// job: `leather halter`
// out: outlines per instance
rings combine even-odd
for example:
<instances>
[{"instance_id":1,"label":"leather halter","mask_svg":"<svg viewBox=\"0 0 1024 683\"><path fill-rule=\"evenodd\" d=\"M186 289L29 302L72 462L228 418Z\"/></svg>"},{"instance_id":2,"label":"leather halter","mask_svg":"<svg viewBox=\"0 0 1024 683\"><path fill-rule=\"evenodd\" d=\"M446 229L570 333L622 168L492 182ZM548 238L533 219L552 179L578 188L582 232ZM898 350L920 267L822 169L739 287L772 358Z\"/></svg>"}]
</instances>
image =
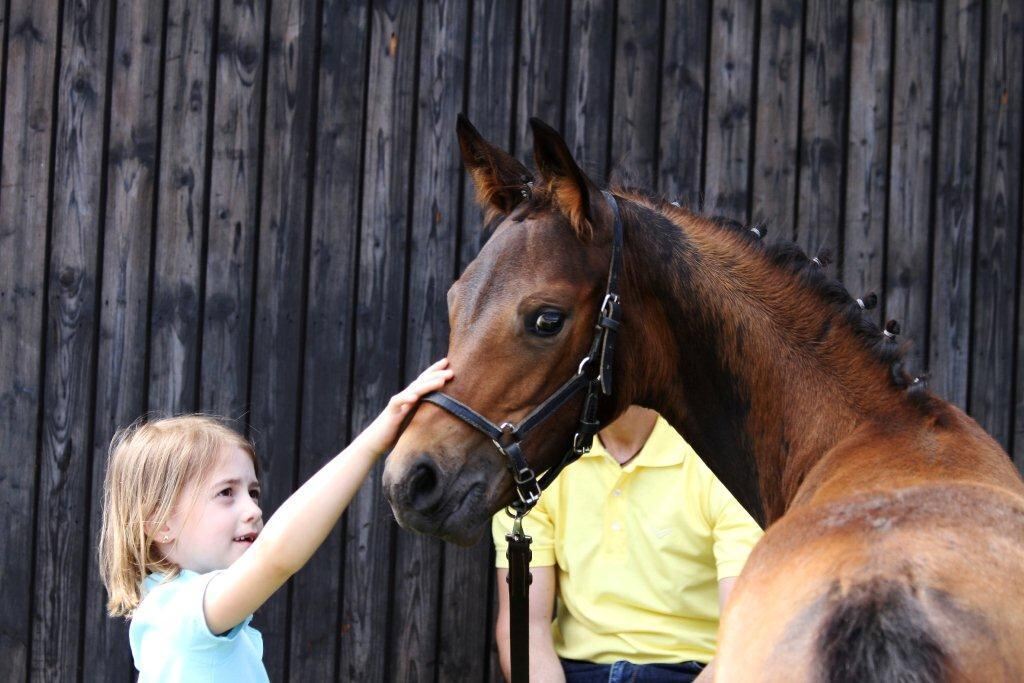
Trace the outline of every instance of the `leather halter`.
<instances>
[{"instance_id":1,"label":"leather halter","mask_svg":"<svg viewBox=\"0 0 1024 683\"><path fill-rule=\"evenodd\" d=\"M614 214L613 242L605 295L598 313L593 341L587 354L580 362L576 373L517 424L507 421L497 425L463 403L440 391L429 393L422 400L435 404L489 437L502 455L506 457L516 486L517 498L511 505L517 518L522 517L538 502L541 492L549 486L563 469L590 450L594 437L601 427L597 415L599 396L611 396L615 346L622 313L618 287L622 258L623 228L618 202L610 192L602 191ZM522 453L521 444L528 434L550 417L584 388L586 392L577 428L571 445L559 463L538 477Z\"/></svg>"}]
</instances>

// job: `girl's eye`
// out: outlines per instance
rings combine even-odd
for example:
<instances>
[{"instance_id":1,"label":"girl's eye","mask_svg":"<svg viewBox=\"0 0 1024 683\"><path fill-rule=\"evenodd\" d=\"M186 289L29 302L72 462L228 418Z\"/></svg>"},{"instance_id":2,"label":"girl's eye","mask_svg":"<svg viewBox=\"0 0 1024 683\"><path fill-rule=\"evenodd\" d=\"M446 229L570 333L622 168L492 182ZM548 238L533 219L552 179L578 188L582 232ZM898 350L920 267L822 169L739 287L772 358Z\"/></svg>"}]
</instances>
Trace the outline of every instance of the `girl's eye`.
<instances>
[{"instance_id":1,"label":"girl's eye","mask_svg":"<svg viewBox=\"0 0 1024 683\"><path fill-rule=\"evenodd\" d=\"M258 500L260 496L260 492L261 493L259 489L254 489L250 491L250 496L254 499Z\"/></svg>"},{"instance_id":2,"label":"girl's eye","mask_svg":"<svg viewBox=\"0 0 1024 683\"><path fill-rule=\"evenodd\" d=\"M544 310L539 312L533 320L529 330L539 336L548 337L556 335L562 328L564 323L565 317L561 312L553 310Z\"/></svg>"},{"instance_id":3,"label":"girl's eye","mask_svg":"<svg viewBox=\"0 0 1024 683\"><path fill-rule=\"evenodd\" d=\"M231 496L232 494L232 489L230 488L226 488L220 491L219 490L218 496Z\"/></svg>"}]
</instances>

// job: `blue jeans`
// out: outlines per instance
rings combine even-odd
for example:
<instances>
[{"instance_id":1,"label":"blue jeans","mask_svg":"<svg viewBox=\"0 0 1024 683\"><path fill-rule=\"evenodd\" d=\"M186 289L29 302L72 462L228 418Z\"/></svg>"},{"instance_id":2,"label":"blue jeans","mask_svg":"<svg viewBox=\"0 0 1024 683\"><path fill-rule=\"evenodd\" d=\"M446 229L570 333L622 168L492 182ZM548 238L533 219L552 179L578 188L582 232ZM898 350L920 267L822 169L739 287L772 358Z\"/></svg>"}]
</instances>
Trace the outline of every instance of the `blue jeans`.
<instances>
[{"instance_id":1,"label":"blue jeans","mask_svg":"<svg viewBox=\"0 0 1024 683\"><path fill-rule=\"evenodd\" d=\"M639 665L622 660L610 665L575 660L561 659L567 683L690 683L702 671L705 665L694 661L683 662L676 664L655 664Z\"/></svg>"}]
</instances>

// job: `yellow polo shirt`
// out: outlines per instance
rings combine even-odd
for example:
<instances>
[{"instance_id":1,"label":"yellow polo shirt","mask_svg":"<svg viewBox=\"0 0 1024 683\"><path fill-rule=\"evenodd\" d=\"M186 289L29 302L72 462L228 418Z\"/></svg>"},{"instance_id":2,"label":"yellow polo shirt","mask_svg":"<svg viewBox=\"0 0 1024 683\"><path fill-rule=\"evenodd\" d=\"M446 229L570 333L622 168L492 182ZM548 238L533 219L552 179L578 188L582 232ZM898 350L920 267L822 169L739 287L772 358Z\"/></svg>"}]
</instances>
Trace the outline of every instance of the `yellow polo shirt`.
<instances>
[{"instance_id":1,"label":"yellow polo shirt","mask_svg":"<svg viewBox=\"0 0 1024 683\"><path fill-rule=\"evenodd\" d=\"M543 494L538 504L524 520L524 529L532 538L533 566L557 566L558 594L553 629L555 650L560 657L609 664L622 659L640 664L690 661L708 662L715 654L718 619L718 580L738 575L762 531L676 431L660 416L650 437L636 457L621 467L596 438L592 451L567 468ZM494 517L492 528L498 568L507 568L505 535L511 527L511 519L502 511Z\"/></svg>"}]
</instances>

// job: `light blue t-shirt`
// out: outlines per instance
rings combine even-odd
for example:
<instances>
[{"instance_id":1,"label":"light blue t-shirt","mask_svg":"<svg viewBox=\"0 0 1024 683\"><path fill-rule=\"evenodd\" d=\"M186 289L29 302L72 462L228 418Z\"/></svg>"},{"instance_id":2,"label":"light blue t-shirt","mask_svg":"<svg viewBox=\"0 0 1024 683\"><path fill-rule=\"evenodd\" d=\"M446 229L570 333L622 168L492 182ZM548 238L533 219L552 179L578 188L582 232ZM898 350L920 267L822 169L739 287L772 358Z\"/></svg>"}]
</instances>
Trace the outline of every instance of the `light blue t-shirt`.
<instances>
[{"instance_id":1,"label":"light blue t-shirt","mask_svg":"<svg viewBox=\"0 0 1024 683\"><path fill-rule=\"evenodd\" d=\"M151 574L143 581L143 599L133 614L129 630L130 643L140 683L195 681L269 681L262 661L263 645L261 634L249 625L252 615L226 633L217 636L208 629L203 610L203 598L208 583L219 571L202 574L184 570L177 577L165 582L163 574Z\"/></svg>"}]
</instances>

